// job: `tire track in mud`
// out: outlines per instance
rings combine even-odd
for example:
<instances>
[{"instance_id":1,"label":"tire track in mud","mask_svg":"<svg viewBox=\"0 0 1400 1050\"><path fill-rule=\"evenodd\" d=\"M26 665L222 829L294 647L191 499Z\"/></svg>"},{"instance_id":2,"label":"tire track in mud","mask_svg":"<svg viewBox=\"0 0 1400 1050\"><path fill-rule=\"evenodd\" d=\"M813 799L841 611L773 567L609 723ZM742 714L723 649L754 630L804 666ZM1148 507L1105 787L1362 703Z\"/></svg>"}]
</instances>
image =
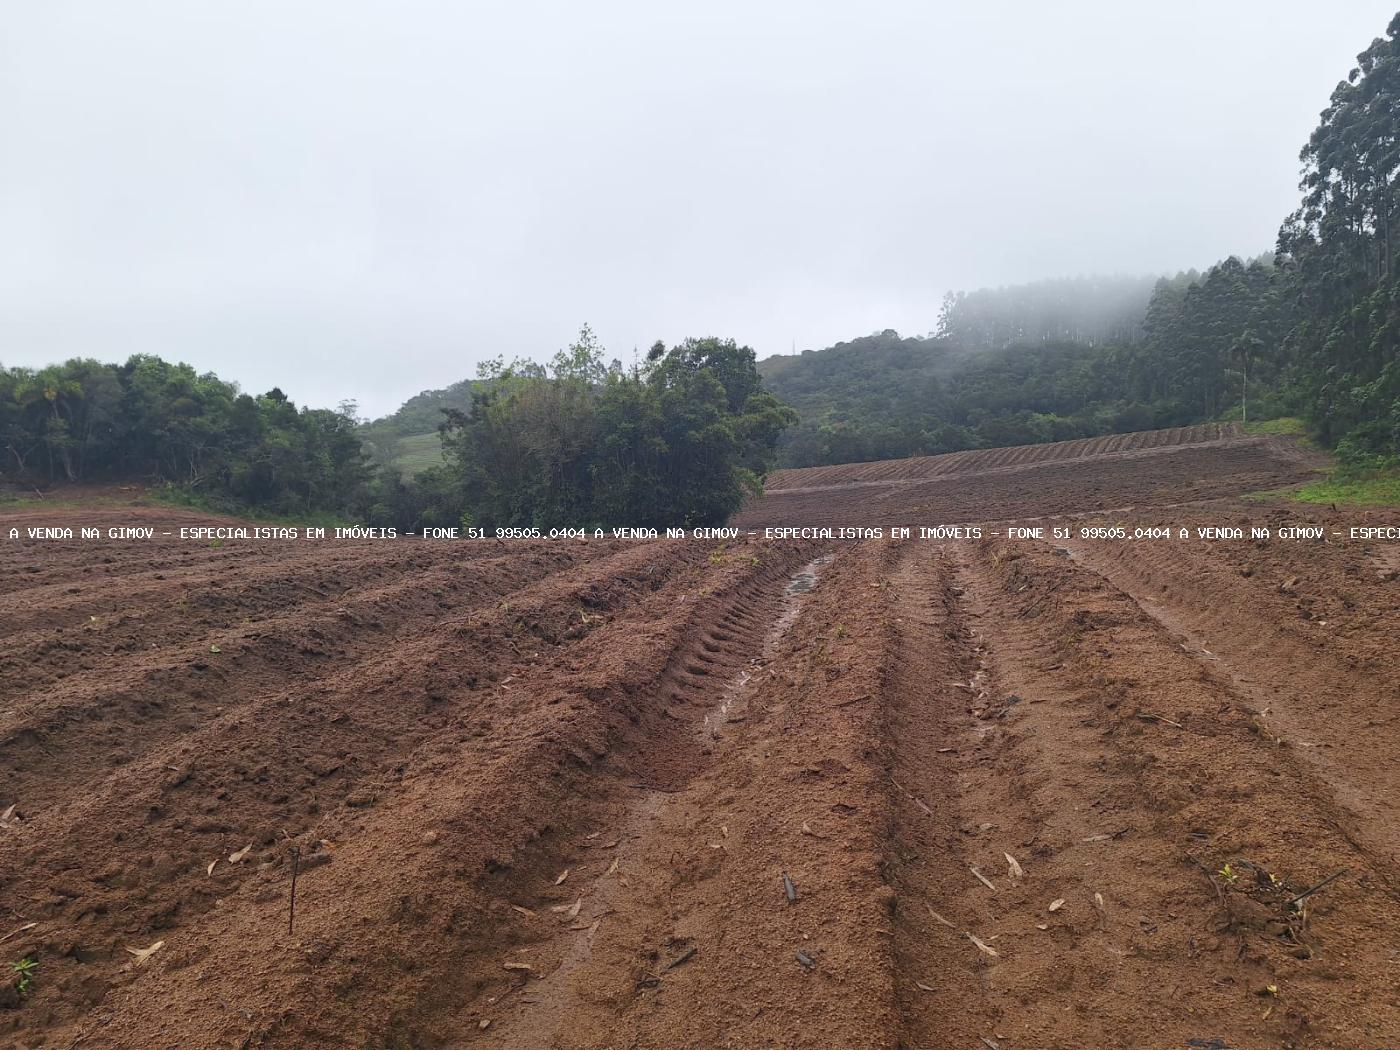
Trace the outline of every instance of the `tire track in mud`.
<instances>
[{"instance_id":1,"label":"tire track in mud","mask_svg":"<svg viewBox=\"0 0 1400 1050\"><path fill-rule=\"evenodd\" d=\"M22 1012L0 1009L0 1038L113 1050L119 1047L491 1047L551 1050L699 1050L722 1046L903 1050L1187 1045L1376 1048L1400 1045L1400 998L1393 980L1400 914L1383 853L1359 833L1313 761L1277 741L1278 717L1259 723L1246 677L1273 685L1256 661L1226 674L1148 609L1157 566L1084 565L1040 546L984 544L648 544L527 570L537 578L512 580L512 560L419 566L358 584L357 603L385 602L383 630L365 641L365 622L344 625L356 658L285 655L302 675L227 680L229 707L186 734L175 731L17 829L0 829L0 931L39 921L7 948L41 954L41 984ZM1394 592L1353 582L1309 608L1339 625L1383 613ZM1206 596L1240 567L1286 604L1263 563L1210 552L1189 570ZM477 574L471 597L443 610L430 591L457 571ZM1359 633L1340 653L1379 682L1378 650ZM304 854L294 932L286 930L290 846ZM1285 899L1344 867L1349 872L1291 912ZM138 968L125 950L161 939L166 947ZM1186 585L1165 604L1179 612L1193 593Z\"/></svg>"},{"instance_id":2,"label":"tire track in mud","mask_svg":"<svg viewBox=\"0 0 1400 1050\"><path fill-rule=\"evenodd\" d=\"M947 713L937 733L897 732L895 766L911 796L930 799L931 815L904 802L894 836L892 882L898 893L902 1047L939 1046L948 1031L993 1040L1003 1047L1149 1046L1218 1039L1229 1045L1386 1047L1400 1038L1391 946L1400 934L1400 908L1385 887L1382 864L1337 829L1337 808L1303 763L1257 729L1239 696L1211 676L1127 595L1049 551L987 541L981 548L947 547L963 596L924 604L922 637L940 627L951 643L941 655L911 649L910 677L894 679L901 692L943 670L956 672L963 716ZM1286 899L1343 867L1349 874L1293 912ZM1005 852L1016 858L1023 875L1012 878ZM969 931L997 953L993 956L969 942Z\"/></svg>"},{"instance_id":3,"label":"tire track in mud","mask_svg":"<svg viewBox=\"0 0 1400 1050\"><path fill-rule=\"evenodd\" d=\"M768 662L801 608L802 600L830 556L820 556L786 579L763 578L701 619L710 626L701 627L674 652L656 683L665 716L676 723L662 740L650 740L633 765L643 782L632 785L641 795L625 803L622 813L606 815L607 831L590 832L578 845L601 850L612 862L583 889L572 889L579 907L558 904L570 922L559 965L525 991L528 1002L513 1016L505 1017L489 1044L506 1050L568 1045L564 1033L577 1028L600 984L622 981L612 992L625 991L628 978L639 989L658 984L667 959L632 954L633 971L620 974L618 960L606 958L621 939L613 927L622 927L641 943L664 946L674 963L693 948L691 938L654 932L665 923L654 902L639 898L632 885L656 847L657 827L668 822L673 801L708 766L714 765L731 727L746 720L750 681ZM596 959L593 944L604 919L610 926Z\"/></svg>"},{"instance_id":4,"label":"tire track in mud","mask_svg":"<svg viewBox=\"0 0 1400 1050\"><path fill-rule=\"evenodd\" d=\"M883 649L886 550L872 544L809 564L756 604L747 623L763 653L706 699L712 713L728 707L724 718L693 723L687 746L709 752L702 767L602 826L599 835L622 843L603 869L606 892L595 901L590 892L580 913L592 939L582 956L519 989L514 1006L477 1037L484 1046L598 1049L607 1047L828 1046L892 1047L889 955L890 897L880 878L879 832L888 814L879 753L878 663ZM784 874L794 890L791 901L785 896Z\"/></svg>"}]
</instances>

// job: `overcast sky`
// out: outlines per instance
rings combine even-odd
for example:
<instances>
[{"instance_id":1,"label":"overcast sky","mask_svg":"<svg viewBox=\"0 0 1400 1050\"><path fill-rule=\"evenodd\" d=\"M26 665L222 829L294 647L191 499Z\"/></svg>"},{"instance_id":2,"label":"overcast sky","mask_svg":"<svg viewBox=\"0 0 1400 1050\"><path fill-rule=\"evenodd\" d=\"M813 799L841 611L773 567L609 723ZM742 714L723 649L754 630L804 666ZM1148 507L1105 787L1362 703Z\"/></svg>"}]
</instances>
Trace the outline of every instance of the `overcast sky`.
<instances>
[{"instance_id":1,"label":"overcast sky","mask_svg":"<svg viewBox=\"0 0 1400 1050\"><path fill-rule=\"evenodd\" d=\"M349 397L377 416L416 392L469 376L483 357L552 354L587 320L614 356L692 335L730 335L766 355L823 346L889 326L911 335L932 329L944 291L1078 274L1166 272L1267 249L1297 197L1298 154L1334 86L1395 12L1394 0L1190 2L870 2L430 2L426 0L7 2L0 32L0 363L37 365L77 355L119 360L136 351L186 360L259 392L278 384L299 402L328 406Z\"/></svg>"}]
</instances>

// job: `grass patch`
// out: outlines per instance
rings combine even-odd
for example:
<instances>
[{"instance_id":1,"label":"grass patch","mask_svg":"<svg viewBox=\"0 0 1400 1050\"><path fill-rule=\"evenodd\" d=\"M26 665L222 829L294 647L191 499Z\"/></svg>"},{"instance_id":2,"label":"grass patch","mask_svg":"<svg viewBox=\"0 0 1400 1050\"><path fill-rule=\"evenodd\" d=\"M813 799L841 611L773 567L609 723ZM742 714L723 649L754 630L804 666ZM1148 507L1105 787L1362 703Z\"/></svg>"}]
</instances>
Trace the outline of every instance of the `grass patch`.
<instances>
[{"instance_id":1,"label":"grass patch","mask_svg":"<svg viewBox=\"0 0 1400 1050\"><path fill-rule=\"evenodd\" d=\"M1400 469L1371 470L1358 472L1343 469L1288 494L1288 498L1300 502L1315 504L1339 504L1378 506L1400 506Z\"/></svg>"},{"instance_id":2,"label":"grass patch","mask_svg":"<svg viewBox=\"0 0 1400 1050\"><path fill-rule=\"evenodd\" d=\"M1302 419L1295 417L1282 417L1275 419L1260 421L1253 421L1242 424L1242 429L1246 434L1262 436L1269 435L1298 436L1306 436L1308 432L1307 426Z\"/></svg>"},{"instance_id":3,"label":"grass patch","mask_svg":"<svg viewBox=\"0 0 1400 1050\"><path fill-rule=\"evenodd\" d=\"M0 493L0 510L16 510L34 508L46 509L50 508L63 509L93 505L91 500L66 494L34 495L12 493Z\"/></svg>"},{"instance_id":4,"label":"grass patch","mask_svg":"<svg viewBox=\"0 0 1400 1050\"><path fill-rule=\"evenodd\" d=\"M322 511L291 514L280 514L248 507L234 500L216 497L170 485L152 490L147 495L149 501L160 505L202 511L208 513L237 518L254 523L272 525L338 527L362 524L332 513Z\"/></svg>"},{"instance_id":5,"label":"grass patch","mask_svg":"<svg viewBox=\"0 0 1400 1050\"><path fill-rule=\"evenodd\" d=\"M399 439L391 465L406 477L432 467L441 466L443 462L441 439L437 432L427 434L409 435Z\"/></svg>"},{"instance_id":6,"label":"grass patch","mask_svg":"<svg viewBox=\"0 0 1400 1050\"><path fill-rule=\"evenodd\" d=\"M1282 500L1316 505L1400 507L1400 463L1393 459L1374 458L1359 463L1344 461L1325 476L1304 485L1247 494L1244 498L1255 501Z\"/></svg>"}]
</instances>

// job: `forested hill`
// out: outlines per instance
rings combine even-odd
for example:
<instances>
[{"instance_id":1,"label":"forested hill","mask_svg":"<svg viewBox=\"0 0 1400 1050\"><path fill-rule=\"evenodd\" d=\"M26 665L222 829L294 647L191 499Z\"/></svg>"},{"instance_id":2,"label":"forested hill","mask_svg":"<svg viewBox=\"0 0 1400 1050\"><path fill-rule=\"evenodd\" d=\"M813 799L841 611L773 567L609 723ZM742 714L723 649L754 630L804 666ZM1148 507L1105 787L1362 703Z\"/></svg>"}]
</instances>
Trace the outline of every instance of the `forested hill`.
<instances>
[{"instance_id":1,"label":"forested hill","mask_svg":"<svg viewBox=\"0 0 1400 1050\"><path fill-rule=\"evenodd\" d=\"M798 423L781 437L777 455L780 466L816 466L1076 438L1212 419L1243 396L1242 383L1229 378L1233 334L1241 319L1275 307L1272 258L1230 259L1203 275L1193 270L1165 279L1073 279L948 295L934 336L905 338L890 330L795 356L771 357L758 364L769 389L798 411ZM1256 383L1256 406L1281 411L1277 398L1259 403L1274 387Z\"/></svg>"},{"instance_id":2,"label":"forested hill","mask_svg":"<svg viewBox=\"0 0 1400 1050\"><path fill-rule=\"evenodd\" d=\"M935 334L907 338L890 329L819 350L768 358L758 364L768 388L797 411L799 420L779 441L779 464L786 468L939 453L974 447L1065 439L1174 419L1182 413L1142 411L1139 405L1105 409L1103 384L1090 374L1102 355L1091 348L1138 343L1144 336L1144 318L1158 278L1150 277L1080 277L950 294L944 299ZM1198 276L1194 271L1174 279L1182 287Z\"/></svg>"},{"instance_id":3,"label":"forested hill","mask_svg":"<svg viewBox=\"0 0 1400 1050\"><path fill-rule=\"evenodd\" d=\"M392 469L396 463L416 449L426 445L435 453L429 460L441 462L438 431L449 411L467 412L471 407L473 392L479 387L474 379L464 379L441 389L425 390L410 398L393 413L360 425L359 434L368 452L377 464Z\"/></svg>"},{"instance_id":4,"label":"forested hill","mask_svg":"<svg viewBox=\"0 0 1400 1050\"><path fill-rule=\"evenodd\" d=\"M909 438L893 421L924 416L937 399L942 380L954 366L954 355L946 341L935 338L904 338L892 329L797 355L771 357L759 362L759 371L768 389L797 412L798 422L780 441L780 465L792 466L908 456Z\"/></svg>"},{"instance_id":5,"label":"forested hill","mask_svg":"<svg viewBox=\"0 0 1400 1050\"><path fill-rule=\"evenodd\" d=\"M393 413L365 425L371 427L379 427L403 434L414 434L434 430L441 424L444 411L449 409L466 410L471 404L473 391L477 388L476 380L464 379L442 389L426 390L410 398Z\"/></svg>"}]
</instances>

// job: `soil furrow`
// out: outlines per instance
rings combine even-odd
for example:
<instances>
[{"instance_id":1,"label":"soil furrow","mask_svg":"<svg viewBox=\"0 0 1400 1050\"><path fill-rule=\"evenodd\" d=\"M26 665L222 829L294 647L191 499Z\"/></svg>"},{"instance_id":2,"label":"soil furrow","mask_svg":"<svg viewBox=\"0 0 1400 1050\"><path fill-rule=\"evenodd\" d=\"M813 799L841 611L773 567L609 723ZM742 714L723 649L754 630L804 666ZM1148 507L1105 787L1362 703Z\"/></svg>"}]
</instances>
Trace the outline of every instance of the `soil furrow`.
<instances>
[{"instance_id":1,"label":"soil furrow","mask_svg":"<svg viewBox=\"0 0 1400 1050\"><path fill-rule=\"evenodd\" d=\"M1340 831L1337 807L1304 763L1258 726L1240 698L1210 674L1128 596L1048 551L989 542L963 569L991 669L984 697L973 693L970 713L989 727L960 792L985 804L986 823L962 829L969 844L991 834L1002 840L963 851L992 865L1004 848L1001 827L1013 820L1012 849L1025 875L1013 879L1003 858L982 903L987 912L986 991L1003 1046L1069 1047L1107 1040L1127 1045L1182 1045L1189 1038L1250 1047L1260 1038L1299 1045L1321 1031L1348 1048L1392 1046L1398 1035L1388 945L1400 932L1400 909L1386 889L1381 865ZM1349 873L1299 912L1286 906L1288 898L1344 866Z\"/></svg>"},{"instance_id":2,"label":"soil furrow","mask_svg":"<svg viewBox=\"0 0 1400 1050\"><path fill-rule=\"evenodd\" d=\"M396 649L406 635L422 635L425 618L459 616L474 606L492 604L523 584L574 567L578 558L561 549L473 562L469 578L454 564L376 584L364 590L286 610L265 619L216 626L195 620L175 643L134 654L114 654L113 667L66 681L60 701L43 691L22 693L6 699L0 718L0 798L21 803L28 813L41 812L66 791L73 791L156 748L223 716L231 706L226 697L269 697L285 692L298 677L316 678Z\"/></svg>"},{"instance_id":3,"label":"soil furrow","mask_svg":"<svg viewBox=\"0 0 1400 1050\"><path fill-rule=\"evenodd\" d=\"M1349 815L1344 820L1349 836L1364 841L1384 862L1391 885L1400 888L1400 767L1390 760L1394 724L1400 716L1400 688L1391 661L1380 657L1393 646L1394 630L1400 626L1400 608L1374 573L1355 573L1339 607L1330 610L1313 603L1319 589L1300 579L1298 572L1250 572L1243 579L1231 548L1131 551L1074 545L1075 558L1124 591L1204 662L1203 668L1256 711L1263 731L1283 740L1314 767ZM1323 544L1309 544L1304 559L1315 570L1329 559ZM1352 550L1345 555L1359 559L1363 552Z\"/></svg>"},{"instance_id":4,"label":"soil furrow","mask_svg":"<svg viewBox=\"0 0 1400 1050\"><path fill-rule=\"evenodd\" d=\"M595 938L590 965L573 979L578 1007L554 1046L586 1050L622 1045L644 1048L755 1046L888 1048L892 1043L891 897L880 873L880 831L889 817L880 743L879 665L885 648L888 549L874 544L809 569L815 582L807 598L768 626L772 649L764 665L753 669L728 720L712 736L714 756L708 768L659 804L648 833L634 848L628 883Z\"/></svg>"},{"instance_id":5,"label":"soil furrow","mask_svg":"<svg viewBox=\"0 0 1400 1050\"><path fill-rule=\"evenodd\" d=\"M718 574L698 545L646 545L515 594L499 608L458 622L399 652L396 666L425 669L426 702L406 702L400 673L328 680L306 699L313 712L274 700L221 725L195 752L246 755L236 766L252 774L213 802L214 826L171 850L184 784L159 823L127 837L124 848L170 854L153 877L165 886L159 907L151 907L149 877L132 879L117 921L101 920L82 937L81 952L93 965L69 979L70 988L110 970L121 954L113 934L165 936L182 945L170 963L169 985L120 993L124 1027L98 1032L105 1014L84 1028L96 1045L129 1045L145 1024L158 1033L178 1023L179 1007L219 1010L200 990L203 978L216 971L224 999L255 1015L240 1029L274 1045L345 1045L327 1033L355 1031L380 1041L462 1031L461 1017L444 1009L464 1005L474 981L486 986L506 976L498 953L513 941L504 919L518 918L490 888L503 880L510 885L556 848L559 834L637 779L630 758L658 738L660 717L641 690L659 673L645 659L618 658L645 637L644 651L671 652L688 617L707 607ZM286 850L292 843L335 862L307 874L296 939L275 941L283 963L269 986L263 959L285 906ZM310 738L328 746L329 778L326 802L302 813L278 804L299 794L279 774L308 767L287 751ZM753 575L781 573L786 552L770 547L765 568L738 561L727 571L737 586ZM292 1016L279 1006L274 987L326 1003L318 1017ZM220 861L211 880L202 868L246 836L255 844L246 869ZM93 849L83 816L75 812L63 846L74 858ZM61 929L86 908L65 902L38 913ZM355 932L367 923L379 929L387 915L392 930L363 941ZM385 694L397 697L372 720L365 705ZM127 805L144 809L152 793L138 789ZM387 979L384 986L362 980L366 965ZM337 708L359 712L345 723L328 716ZM321 960L310 967L298 962L304 952ZM201 771L192 802L209 778ZM265 931L247 943L246 930Z\"/></svg>"}]
</instances>

